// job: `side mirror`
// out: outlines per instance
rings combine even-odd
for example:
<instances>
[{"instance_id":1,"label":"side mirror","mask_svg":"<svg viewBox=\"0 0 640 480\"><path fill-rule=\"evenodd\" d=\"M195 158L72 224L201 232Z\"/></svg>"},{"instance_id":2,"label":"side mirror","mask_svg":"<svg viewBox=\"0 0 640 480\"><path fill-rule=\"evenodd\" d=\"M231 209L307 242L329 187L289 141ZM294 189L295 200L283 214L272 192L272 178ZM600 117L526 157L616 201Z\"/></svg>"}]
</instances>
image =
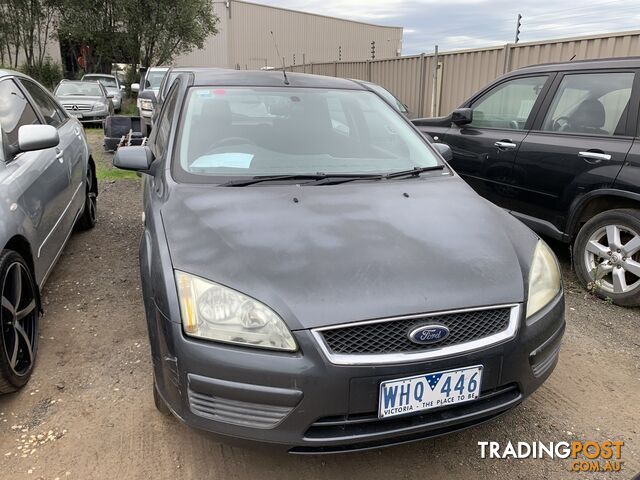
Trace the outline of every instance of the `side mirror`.
<instances>
[{"instance_id":1,"label":"side mirror","mask_svg":"<svg viewBox=\"0 0 640 480\"><path fill-rule=\"evenodd\" d=\"M131 91L135 93L139 92L140 88L140 84L138 83L132 83L130 86Z\"/></svg>"},{"instance_id":2,"label":"side mirror","mask_svg":"<svg viewBox=\"0 0 640 480\"><path fill-rule=\"evenodd\" d=\"M449 145L442 143L433 143L433 145L440 154L444 159L444 160L448 162L452 160L453 158L453 154L451 149Z\"/></svg>"},{"instance_id":3,"label":"side mirror","mask_svg":"<svg viewBox=\"0 0 640 480\"><path fill-rule=\"evenodd\" d=\"M453 111L451 115L451 122L459 126L465 125L471 123L473 118L473 110L470 108L460 108Z\"/></svg>"},{"instance_id":4,"label":"side mirror","mask_svg":"<svg viewBox=\"0 0 640 480\"><path fill-rule=\"evenodd\" d=\"M126 90L124 85L121 85L120 88L121 91L125 91Z\"/></svg>"},{"instance_id":5,"label":"side mirror","mask_svg":"<svg viewBox=\"0 0 640 480\"><path fill-rule=\"evenodd\" d=\"M154 155L153 154L148 146L130 146L128 147L121 147L117 150L113 159L113 166L120 169L135 171L145 171L149 169L154 159Z\"/></svg>"},{"instance_id":6,"label":"side mirror","mask_svg":"<svg viewBox=\"0 0 640 480\"><path fill-rule=\"evenodd\" d=\"M47 149L57 146L60 141L57 129L55 127L48 125L24 125L19 128L18 135L18 147L20 152L24 152Z\"/></svg>"}]
</instances>

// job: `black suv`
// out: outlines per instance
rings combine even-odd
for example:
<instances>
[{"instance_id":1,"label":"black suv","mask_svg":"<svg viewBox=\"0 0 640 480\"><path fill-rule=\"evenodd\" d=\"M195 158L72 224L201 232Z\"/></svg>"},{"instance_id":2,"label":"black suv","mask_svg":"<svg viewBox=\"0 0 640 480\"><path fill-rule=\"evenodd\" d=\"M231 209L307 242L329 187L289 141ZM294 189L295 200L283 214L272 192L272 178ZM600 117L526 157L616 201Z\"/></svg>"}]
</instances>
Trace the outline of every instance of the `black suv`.
<instances>
[{"instance_id":1,"label":"black suv","mask_svg":"<svg viewBox=\"0 0 640 480\"><path fill-rule=\"evenodd\" d=\"M434 137L435 141L449 144L453 151L452 165L481 195L510 212L539 233L572 244L575 270L583 284L618 304L629 306L640 305L640 94L640 57L632 58L580 61L523 68L506 74L474 95L447 117L413 120L421 131Z\"/></svg>"}]
</instances>

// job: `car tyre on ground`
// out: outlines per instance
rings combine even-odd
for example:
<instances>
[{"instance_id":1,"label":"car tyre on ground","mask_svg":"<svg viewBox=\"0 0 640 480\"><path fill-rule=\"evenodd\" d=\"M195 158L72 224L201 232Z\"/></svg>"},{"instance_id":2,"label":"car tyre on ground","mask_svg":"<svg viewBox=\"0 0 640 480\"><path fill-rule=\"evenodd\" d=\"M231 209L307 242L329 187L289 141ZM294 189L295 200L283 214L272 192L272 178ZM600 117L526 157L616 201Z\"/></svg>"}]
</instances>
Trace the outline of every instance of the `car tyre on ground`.
<instances>
[{"instance_id":1,"label":"car tyre on ground","mask_svg":"<svg viewBox=\"0 0 640 480\"><path fill-rule=\"evenodd\" d=\"M87 169L87 176L85 190L85 204L84 209L80 217L78 218L76 226L78 230L87 230L91 229L95 226L97 219L97 195L95 185L96 180L92 166L90 164Z\"/></svg>"},{"instance_id":2,"label":"car tyre on ground","mask_svg":"<svg viewBox=\"0 0 640 480\"><path fill-rule=\"evenodd\" d=\"M23 387L30 379L35 362L38 342L38 325L40 312L37 292L38 288L34 281L30 268L22 256L12 250L1 250L0 255L0 293L1 297L0 318L1 337L0 342L0 393L11 393Z\"/></svg>"},{"instance_id":3,"label":"car tyre on ground","mask_svg":"<svg viewBox=\"0 0 640 480\"><path fill-rule=\"evenodd\" d=\"M633 209L615 209L598 214L585 223L578 233L574 246L573 259L574 267L580 280L590 290L602 298L611 300L615 304L623 306L640 306L640 211Z\"/></svg>"}]
</instances>

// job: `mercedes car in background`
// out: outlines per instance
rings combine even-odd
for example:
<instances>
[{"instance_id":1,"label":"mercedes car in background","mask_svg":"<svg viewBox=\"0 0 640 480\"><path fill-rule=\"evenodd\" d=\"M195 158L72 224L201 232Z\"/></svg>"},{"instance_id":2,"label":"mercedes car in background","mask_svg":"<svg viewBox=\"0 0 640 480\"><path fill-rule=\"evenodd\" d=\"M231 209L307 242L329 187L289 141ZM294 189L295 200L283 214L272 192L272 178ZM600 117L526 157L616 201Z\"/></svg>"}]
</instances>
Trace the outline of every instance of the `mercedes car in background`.
<instances>
[{"instance_id":1,"label":"mercedes car in background","mask_svg":"<svg viewBox=\"0 0 640 480\"><path fill-rule=\"evenodd\" d=\"M54 90L54 94L56 98L69 114L83 123L98 123L103 124L105 118L114 113L114 108L109 94L100 82L94 81L80 81L62 80Z\"/></svg>"},{"instance_id":2,"label":"mercedes car in background","mask_svg":"<svg viewBox=\"0 0 640 480\"><path fill-rule=\"evenodd\" d=\"M73 117L39 84L27 76L12 71L0 70L0 347L0 393L12 392L24 386L32 374L36 359L39 335L38 324L43 306L40 300L40 291L74 228L91 229L96 223L97 183L95 179L95 168L81 124Z\"/></svg>"},{"instance_id":3,"label":"mercedes car in background","mask_svg":"<svg viewBox=\"0 0 640 480\"><path fill-rule=\"evenodd\" d=\"M105 74L87 74L82 77L82 81L99 81L106 90L112 101L115 113L121 112L123 97L125 88L120 82L117 76Z\"/></svg>"},{"instance_id":4,"label":"mercedes car in background","mask_svg":"<svg viewBox=\"0 0 640 480\"><path fill-rule=\"evenodd\" d=\"M556 365L564 329L564 296L557 259L544 241L514 217L478 196L441 157L449 147L429 143L405 117L367 86L347 79L270 71L199 71L177 77L169 91L147 146L119 148L113 160L115 166L144 174L144 229L139 252L142 289L153 362L155 403L159 410L226 440L266 443L293 453L327 453L366 449L442 435L494 418L522 402L545 381Z\"/></svg>"}]
</instances>

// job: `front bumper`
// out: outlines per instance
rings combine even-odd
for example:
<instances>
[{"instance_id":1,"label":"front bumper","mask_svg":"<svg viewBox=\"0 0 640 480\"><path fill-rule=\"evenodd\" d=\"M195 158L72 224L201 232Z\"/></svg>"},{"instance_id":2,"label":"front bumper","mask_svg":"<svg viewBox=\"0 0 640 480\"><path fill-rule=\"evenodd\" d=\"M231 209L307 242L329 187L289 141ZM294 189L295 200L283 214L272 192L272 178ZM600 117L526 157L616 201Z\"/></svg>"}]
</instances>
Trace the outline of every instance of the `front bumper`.
<instances>
[{"instance_id":1,"label":"front bumper","mask_svg":"<svg viewBox=\"0 0 640 480\"><path fill-rule=\"evenodd\" d=\"M437 436L484 422L516 406L542 384L556 365L564 327L564 298L561 294L527 323L522 318L515 337L503 343L477 351L439 359L392 365L359 366L333 365L327 359L309 330L293 331L300 348L295 354L277 353L196 340L185 336L179 323L170 321L150 302L146 301L156 386L158 391L173 413L188 425L217 435L225 441L268 444L293 453L329 453L368 449ZM480 400L411 415L379 420L377 416L379 386L381 381L479 364L484 366Z\"/></svg>"},{"instance_id":2,"label":"front bumper","mask_svg":"<svg viewBox=\"0 0 640 480\"><path fill-rule=\"evenodd\" d=\"M70 113L72 115L76 118L82 123L90 123L102 121L109 115L109 111L105 111L95 112L90 111L86 112L82 112L81 116L77 116Z\"/></svg>"}]
</instances>

